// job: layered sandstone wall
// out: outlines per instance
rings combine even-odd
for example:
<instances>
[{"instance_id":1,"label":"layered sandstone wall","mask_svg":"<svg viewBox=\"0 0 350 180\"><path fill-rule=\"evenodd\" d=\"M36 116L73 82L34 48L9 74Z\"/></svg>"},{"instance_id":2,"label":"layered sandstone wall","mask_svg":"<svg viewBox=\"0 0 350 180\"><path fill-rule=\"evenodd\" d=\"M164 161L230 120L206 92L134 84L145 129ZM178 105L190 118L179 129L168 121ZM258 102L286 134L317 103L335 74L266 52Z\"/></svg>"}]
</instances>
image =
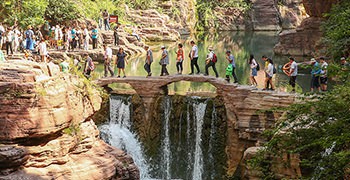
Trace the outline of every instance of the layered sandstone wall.
<instances>
[{"instance_id":1,"label":"layered sandstone wall","mask_svg":"<svg viewBox=\"0 0 350 180\"><path fill-rule=\"evenodd\" d=\"M46 64L20 60L15 60L0 64L0 179L99 179L139 179L139 173L131 158L123 152L108 145L99 139L99 132L94 122L88 119L93 113L100 109L101 98L96 90L77 77L60 72L59 67L53 63Z\"/></svg>"},{"instance_id":2,"label":"layered sandstone wall","mask_svg":"<svg viewBox=\"0 0 350 180\"><path fill-rule=\"evenodd\" d=\"M284 31L280 33L280 39L279 43L275 46L274 51L277 54L297 56L313 56L317 55L325 48L320 42L323 34L320 28L322 23L325 19L323 14L329 12L333 4L337 4L338 0L325 0L321 1L315 0L303 0L303 4L307 13L310 17L304 19L300 25L294 30Z\"/></svg>"}]
</instances>

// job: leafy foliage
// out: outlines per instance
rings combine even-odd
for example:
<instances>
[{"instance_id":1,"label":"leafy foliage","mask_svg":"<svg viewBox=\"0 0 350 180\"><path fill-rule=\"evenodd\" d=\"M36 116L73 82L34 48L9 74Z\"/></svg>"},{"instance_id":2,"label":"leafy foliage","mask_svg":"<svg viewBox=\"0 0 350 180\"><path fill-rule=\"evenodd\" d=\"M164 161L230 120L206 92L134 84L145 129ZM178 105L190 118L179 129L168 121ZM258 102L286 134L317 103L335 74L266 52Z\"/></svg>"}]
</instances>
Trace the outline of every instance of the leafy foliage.
<instances>
[{"instance_id":1,"label":"leafy foliage","mask_svg":"<svg viewBox=\"0 0 350 180\"><path fill-rule=\"evenodd\" d=\"M78 3L78 7L77 7L83 16L88 18L93 19L97 21L99 19L97 18L101 16L101 10L108 10L109 13L118 15L119 17L123 17L125 13L125 9L123 5L124 4L122 1L114 2L110 0L100 0L96 1L88 0L79 0Z\"/></svg>"},{"instance_id":2,"label":"leafy foliage","mask_svg":"<svg viewBox=\"0 0 350 180\"><path fill-rule=\"evenodd\" d=\"M230 0L226 1L220 0L197 0L196 11L197 9L197 21L198 19L197 26L197 30L201 30L200 31L208 29L212 27L217 28L215 9L217 7L223 7L225 8L232 7L241 9L246 10L249 8L249 3L244 0Z\"/></svg>"},{"instance_id":3,"label":"leafy foliage","mask_svg":"<svg viewBox=\"0 0 350 180\"><path fill-rule=\"evenodd\" d=\"M350 133L348 130L350 123L350 83L337 86L329 93L322 96L317 96L300 104L295 104L287 108L287 114L284 121L279 122L275 129L265 132L266 136L271 139L266 145L266 153L280 154L287 153L299 153L301 160L301 168L304 170L302 175L306 178L312 177L318 179L343 179L348 168L350 168Z\"/></svg>"},{"instance_id":4,"label":"leafy foliage","mask_svg":"<svg viewBox=\"0 0 350 180\"><path fill-rule=\"evenodd\" d=\"M33 25L35 26L43 23L44 21L43 15L48 3L47 4L47 0L21 0L23 1L15 0L7 0L0 3L0 12L2 18L4 19L5 23L12 25L17 21L19 25L24 28L28 25Z\"/></svg>"},{"instance_id":5,"label":"leafy foliage","mask_svg":"<svg viewBox=\"0 0 350 180\"><path fill-rule=\"evenodd\" d=\"M70 21L76 19L80 17L80 13L77 11L77 7L75 3L73 1L69 0L59 0L61 1L53 0L48 0L48 5L45 11L45 17L53 22L54 22L54 24L58 23L61 24L65 22L66 21Z\"/></svg>"},{"instance_id":6,"label":"leafy foliage","mask_svg":"<svg viewBox=\"0 0 350 180\"><path fill-rule=\"evenodd\" d=\"M155 4L153 4L157 1L151 0L131 0L127 1L125 0L127 5L128 5L134 8L135 9L139 9L143 10L152 8L152 6L153 8Z\"/></svg>"},{"instance_id":7,"label":"leafy foliage","mask_svg":"<svg viewBox=\"0 0 350 180\"><path fill-rule=\"evenodd\" d=\"M350 12L350 1L343 1L336 5L334 6L329 14L325 15L328 19L322 26L325 33L325 36L324 41L328 48L329 46L328 51L329 55L334 56L332 57L338 58L345 55L349 55L350 53L350 30L349 26Z\"/></svg>"},{"instance_id":8,"label":"leafy foliage","mask_svg":"<svg viewBox=\"0 0 350 180\"><path fill-rule=\"evenodd\" d=\"M38 26L44 23L45 19L48 20L54 24L58 23L63 24L68 21L74 20L79 18L84 17L97 20L100 15L100 10L106 9L112 14L116 14L123 18L125 12L125 8L123 5L127 1L131 3L131 1L127 0L118 1L116 0L49 0L5 0L0 2L0 16L6 24L12 25L17 21L21 27L24 28L28 25Z\"/></svg>"}]
</instances>

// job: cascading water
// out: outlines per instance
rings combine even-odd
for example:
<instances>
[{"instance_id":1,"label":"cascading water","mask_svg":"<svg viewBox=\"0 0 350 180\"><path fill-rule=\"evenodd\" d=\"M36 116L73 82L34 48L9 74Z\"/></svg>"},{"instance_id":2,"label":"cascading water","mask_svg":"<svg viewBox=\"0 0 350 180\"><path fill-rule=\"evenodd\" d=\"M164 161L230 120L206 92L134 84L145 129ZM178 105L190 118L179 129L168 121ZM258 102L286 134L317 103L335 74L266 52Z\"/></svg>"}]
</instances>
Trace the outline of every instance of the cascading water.
<instances>
[{"instance_id":1,"label":"cascading water","mask_svg":"<svg viewBox=\"0 0 350 180\"><path fill-rule=\"evenodd\" d=\"M210 179L219 179L223 174L217 171L225 168L224 166L220 169L220 165L227 162L218 155L224 151L224 147L220 152L219 140L225 142L225 137L217 135L220 133L216 109L214 105L210 99L204 99L196 97L184 97L183 103L173 103L172 97L166 96L161 103L158 113L155 117L159 121L149 121L159 123L156 127L159 127L159 140L150 143L144 142L140 142L137 134L138 130L132 120L131 105L131 99L124 96L110 97L110 120L106 123L100 126L101 136L105 141L115 147L122 149L132 156L136 165L139 167L142 180L149 179L164 179L168 180L173 179L193 180Z\"/></svg>"},{"instance_id":2,"label":"cascading water","mask_svg":"<svg viewBox=\"0 0 350 180\"><path fill-rule=\"evenodd\" d=\"M193 178L191 179L196 180L200 180L202 179L203 165L203 157L201 145L202 141L202 133L204 118L204 116L207 104L206 103L202 103L194 104L194 108L196 125L196 131L195 148L194 157Z\"/></svg>"},{"instance_id":3,"label":"cascading water","mask_svg":"<svg viewBox=\"0 0 350 180\"><path fill-rule=\"evenodd\" d=\"M131 131L131 124L132 126L130 115L130 105L131 107L130 99L123 97L110 97L110 119L107 123L100 126L101 137L107 142L111 145L118 148L123 150L130 154L140 171L141 179L150 179L149 172L149 168L147 162L145 158L141 144L138 140L137 135Z\"/></svg>"},{"instance_id":4,"label":"cascading water","mask_svg":"<svg viewBox=\"0 0 350 180\"><path fill-rule=\"evenodd\" d=\"M169 131L170 127L169 125L169 121L171 110L171 101L170 97L166 97L165 99L164 106L164 123L163 127L164 135L162 147L163 151L162 166L163 175L162 179L166 179L167 180L171 179L171 173L170 169L171 157L170 142Z\"/></svg>"}]
</instances>

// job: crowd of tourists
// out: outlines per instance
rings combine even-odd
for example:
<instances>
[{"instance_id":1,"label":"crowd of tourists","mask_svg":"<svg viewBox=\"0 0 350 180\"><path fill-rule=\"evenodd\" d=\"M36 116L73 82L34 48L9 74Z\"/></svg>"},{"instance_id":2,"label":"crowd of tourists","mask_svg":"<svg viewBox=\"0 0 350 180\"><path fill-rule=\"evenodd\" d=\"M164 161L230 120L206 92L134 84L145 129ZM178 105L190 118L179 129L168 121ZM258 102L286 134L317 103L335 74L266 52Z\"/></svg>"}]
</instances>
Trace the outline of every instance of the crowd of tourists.
<instances>
[{"instance_id":1,"label":"crowd of tourists","mask_svg":"<svg viewBox=\"0 0 350 180\"><path fill-rule=\"evenodd\" d=\"M92 45L92 49L97 49L98 30L97 26L89 29L87 26L83 25L81 27L73 26L66 26L62 27L59 25L50 26L50 25L47 21L44 25L34 28L29 25L26 30L22 30L16 25L6 28L0 23L0 49L4 44L6 47L6 54L10 56L19 51L24 52L30 53L36 55L40 55L43 62L46 62L44 57L48 56L48 48L52 49L69 51L73 51L77 49L84 50L89 50L90 48L89 42L91 38Z\"/></svg>"},{"instance_id":2,"label":"crowd of tourists","mask_svg":"<svg viewBox=\"0 0 350 180\"><path fill-rule=\"evenodd\" d=\"M328 77L328 64L323 56L317 59L312 58L309 64L311 67L311 91L317 90L320 92L327 91ZM273 77L277 72L277 70L272 59L264 55L260 58L264 64L264 70L265 78L263 86L264 86L263 90L275 90L275 86L273 82ZM291 92L295 92L296 85L296 81L298 74L298 64L293 57L289 57L289 62L284 65L282 69L285 74L289 77L289 83L292 88ZM234 83L238 83L238 79L235 71L236 67L235 58L231 51L227 50L225 56L227 65L225 77L228 83L232 79ZM195 42L191 40L190 44L192 47L189 53L188 58L190 62L191 70L190 75L201 73L198 63L199 59L199 55L198 48ZM208 76L210 67L212 68L217 78L220 77L216 68L216 63L218 62L218 58L214 51L213 47L208 47L208 53L205 60L206 62L204 76ZM260 70L260 66L252 53L248 61L250 72L250 82L251 86L257 87L258 84L255 78L258 76L258 71ZM161 70L160 76L165 76L169 75L167 68L169 64L169 53L165 46L161 46L161 50L162 54L159 63ZM181 75L183 72L183 63L185 59L185 53L183 49L183 44L178 44L178 48L176 52L176 63L177 75ZM152 76L151 66L153 62L153 53L149 46L145 46L146 56L144 67L147 73L147 77ZM125 67L125 57L126 55L121 48L118 53L116 62L118 70L118 77L120 77L120 71L123 71L124 77L126 77L124 69ZM107 59L105 69L105 78L108 74L109 70L113 77L113 71L109 66L110 60ZM343 56L340 64L345 68L349 68L350 65ZM106 52L106 58L108 53Z\"/></svg>"},{"instance_id":3,"label":"crowd of tourists","mask_svg":"<svg viewBox=\"0 0 350 180\"><path fill-rule=\"evenodd\" d=\"M109 19L109 15L107 11L101 11L102 15L98 26L89 29L85 24L80 27L74 26L62 26L58 25L50 26L49 22L45 22L42 26L34 28L29 25L26 30L22 30L16 25L5 28L0 22L0 49L5 46L7 55L10 56L16 52L20 51L24 52L27 59L32 59L46 63L49 56L48 49L69 51L80 50L89 50L89 42L92 41L92 49L96 49L99 35L99 28L102 28L103 22L105 30L110 30ZM317 90L320 91L327 91L327 85L328 81L327 74L327 69L328 65L323 56L317 59L313 58L310 61L312 69L311 91ZM265 77L263 90L276 90L273 81L273 77L277 70L272 59L264 55L260 58L264 63L264 71ZM225 74L225 78L229 83L232 78L234 83L238 83L238 79L236 73L236 67L235 58L231 51L227 49L225 56L227 66ZM288 63L283 66L284 73L290 77L289 83L295 92L296 81L298 73L298 64L293 57L290 57ZM114 65L112 48L105 44L103 45L104 55L104 77L115 75L113 68ZM206 55L204 75L208 77L210 66L213 70L215 77L220 77L216 67L218 59L213 47L210 46ZM191 69L190 75L202 73L198 64L199 58L198 48L195 42L190 41L191 49L188 56ZM116 57L115 65L117 69L117 78L121 77L121 72L126 78L125 69L125 64L128 64L127 56L123 48L119 48ZM250 85L257 87L258 85L256 78L261 67L252 53L248 61L250 72ZM162 54L159 63L161 70L160 76L166 76L170 74L167 68L170 62L169 53L166 47L162 45L161 50ZM176 63L177 75L183 75L183 63L185 59L185 53L183 48L183 44L178 44L176 55ZM145 46L146 56L144 67L147 73L147 77L152 76L153 53L149 46ZM92 58L87 54L84 55L85 63L83 70L85 75L88 79L95 67ZM118 29L120 25L118 22L113 29L114 33L114 45L118 47L119 43ZM70 64L64 61L60 63L61 71L68 71ZM344 66L349 66L349 64L343 56L340 63ZM78 66L80 60L75 59L74 64ZM0 51L0 57L3 57L2 51Z\"/></svg>"}]
</instances>

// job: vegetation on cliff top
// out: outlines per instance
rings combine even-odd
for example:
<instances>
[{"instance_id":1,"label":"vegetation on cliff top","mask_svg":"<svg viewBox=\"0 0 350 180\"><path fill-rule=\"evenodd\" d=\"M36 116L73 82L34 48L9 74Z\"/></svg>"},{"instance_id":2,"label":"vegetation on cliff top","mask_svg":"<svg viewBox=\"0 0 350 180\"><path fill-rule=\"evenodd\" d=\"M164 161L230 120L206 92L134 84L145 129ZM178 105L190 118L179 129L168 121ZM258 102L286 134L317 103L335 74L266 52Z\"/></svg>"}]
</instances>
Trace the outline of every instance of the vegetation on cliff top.
<instances>
[{"instance_id":1,"label":"vegetation on cliff top","mask_svg":"<svg viewBox=\"0 0 350 180\"><path fill-rule=\"evenodd\" d=\"M197 0L196 11L197 9L197 21L196 28L201 31L206 30L212 27L217 28L218 28L217 17L216 18L215 8L220 7L227 8L231 7L240 9L243 11L249 9L249 2L245 0L229 0L225 1L221 0Z\"/></svg>"},{"instance_id":2,"label":"vegetation on cliff top","mask_svg":"<svg viewBox=\"0 0 350 180\"><path fill-rule=\"evenodd\" d=\"M57 23L66 24L67 22L81 18L86 18L93 19L97 20L100 15L100 9L106 9L112 14L116 14L122 17L125 11L123 4L129 2L130 4L132 0L125 0L121 1L111 0L62 0L59 1L55 0L5 0L0 2L0 11L1 17L6 24L13 25L16 21L23 28L29 25L34 25L34 26L43 24L47 20Z\"/></svg>"}]
</instances>

